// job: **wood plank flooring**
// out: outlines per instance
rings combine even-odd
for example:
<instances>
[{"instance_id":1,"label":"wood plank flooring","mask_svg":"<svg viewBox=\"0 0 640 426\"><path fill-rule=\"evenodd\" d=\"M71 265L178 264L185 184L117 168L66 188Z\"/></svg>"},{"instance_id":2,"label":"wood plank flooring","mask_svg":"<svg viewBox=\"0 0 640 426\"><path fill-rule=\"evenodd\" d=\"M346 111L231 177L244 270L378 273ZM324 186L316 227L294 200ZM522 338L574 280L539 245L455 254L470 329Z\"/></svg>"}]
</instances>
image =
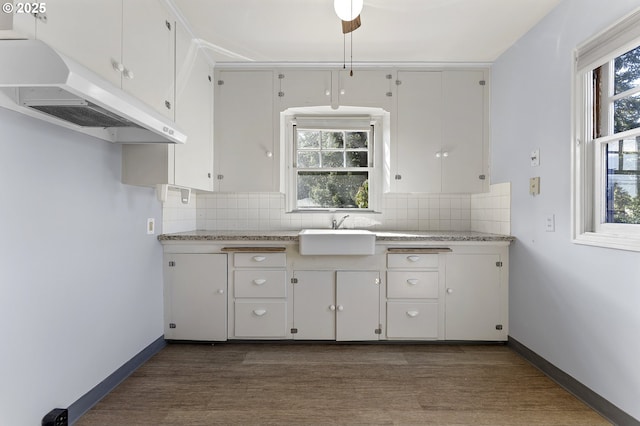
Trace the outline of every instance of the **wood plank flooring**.
<instances>
[{"instance_id":1,"label":"wood plank flooring","mask_svg":"<svg viewBox=\"0 0 640 426\"><path fill-rule=\"evenodd\" d=\"M199 344L170 344L139 369L79 420L75 425L263 425L524 425L609 425L606 420L549 379L505 345L447 345L441 344L226 343L213 345Z\"/></svg>"}]
</instances>

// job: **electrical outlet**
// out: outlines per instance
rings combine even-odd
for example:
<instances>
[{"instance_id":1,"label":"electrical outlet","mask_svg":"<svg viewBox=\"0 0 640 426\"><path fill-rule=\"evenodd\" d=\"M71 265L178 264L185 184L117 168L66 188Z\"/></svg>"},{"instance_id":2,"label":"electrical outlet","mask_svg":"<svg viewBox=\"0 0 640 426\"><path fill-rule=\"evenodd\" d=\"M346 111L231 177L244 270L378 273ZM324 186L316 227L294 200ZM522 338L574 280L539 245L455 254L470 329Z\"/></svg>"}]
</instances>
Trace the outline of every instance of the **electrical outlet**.
<instances>
[{"instance_id":1,"label":"electrical outlet","mask_svg":"<svg viewBox=\"0 0 640 426\"><path fill-rule=\"evenodd\" d=\"M532 177L534 178L530 178L530 182L529 191L530 194L535 196L540 194L540 177Z\"/></svg>"},{"instance_id":2,"label":"electrical outlet","mask_svg":"<svg viewBox=\"0 0 640 426\"><path fill-rule=\"evenodd\" d=\"M530 158L530 163L531 167L536 167L540 165L540 151L541 150L537 149L533 151L531 151Z\"/></svg>"},{"instance_id":3,"label":"electrical outlet","mask_svg":"<svg viewBox=\"0 0 640 426\"><path fill-rule=\"evenodd\" d=\"M155 219L153 218L148 218L147 221L147 226L146 231L148 235L153 235L155 232Z\"/></svg>"},{"instance_id":4,"label":"electrical outlet","mask_svg":"<svg viewBox=\"0 0 640 426\"><path fill-rule=\"evenodd\" d=\"M555 232L555 215L552 214L547 216L546 215L545 231L548 232Z\"/></svg>"}]
</instances>

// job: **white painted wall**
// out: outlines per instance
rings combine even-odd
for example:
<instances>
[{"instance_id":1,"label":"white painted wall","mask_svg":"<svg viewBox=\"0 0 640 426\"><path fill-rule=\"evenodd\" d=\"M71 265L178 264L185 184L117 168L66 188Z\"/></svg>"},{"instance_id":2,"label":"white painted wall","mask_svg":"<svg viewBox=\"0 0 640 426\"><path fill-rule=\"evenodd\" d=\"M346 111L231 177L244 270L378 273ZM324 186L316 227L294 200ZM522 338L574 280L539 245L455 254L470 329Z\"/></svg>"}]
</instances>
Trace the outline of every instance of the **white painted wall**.
<instances>
[{"instance_id":1,"label":"white painted wall","mask_svg":"<svg viewBox=\"0 0 640 426\"><path fill-rule=\"evenodd\" d=\"M510 335L634 417L640 420L640 269L640 253L573 245L570 240L570 155L572 110L572 53L576 46L640 6L639 0L565 0L549 15L496 61L492 73L492 182L512 181L511 231L518 240L512 245L510 272ZM536 197L528 196L528 178L541 176L541 194ZM556 233L544 232L546 214L556 214ZM540 147L541 165L533 169L529 164L529 153Z\"/></svg>"},{"instance_id":2,"label":"white painted wall","mask_svg":"<svg viewBox=\"0 0 640 426\"><path fill-rule=\"evenodd\" d=\"M162 306L161 247L156 237L145 234L146 217L155 217L157 226L161 223L161 207L152 190L120 184L121 147L64 129L0 108L0 259L0 408L2 425L39 425L43 415L55 407L67 407L163 334Z\"/></svg>"}]
</instances>

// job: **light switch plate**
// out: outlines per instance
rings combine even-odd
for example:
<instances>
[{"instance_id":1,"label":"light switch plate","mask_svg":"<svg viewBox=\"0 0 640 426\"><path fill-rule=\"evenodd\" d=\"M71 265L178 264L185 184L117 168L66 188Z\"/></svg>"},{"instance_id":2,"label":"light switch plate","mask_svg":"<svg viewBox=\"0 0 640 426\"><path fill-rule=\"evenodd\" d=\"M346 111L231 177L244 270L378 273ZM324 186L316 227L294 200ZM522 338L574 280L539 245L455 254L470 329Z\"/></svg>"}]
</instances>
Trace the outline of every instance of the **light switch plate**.
<instances>
[{"instance_id":1,"label":"light switch plate","mask_svg":"<svg viewBox=\"0 0 640 426\"><path fill-rule=\"evenodd\" d=\"M531 167L536 167L540 165L540 151L541 150L537 149L533 151L531 151L530 158L530 163Z\"/></svg>"},{"instance_id":2,"label":"light switch plate","mask_svg":"<svg viewBox=\"0 0 640 426\"><path fill-rule=\"evenodd\" d=\"M530 194L535 196L540 194L540 177L534 177L530 178L530 183L529 192Z\"/></svg>"},{"instance_id":3,"label":"light switch plate","mask_svg":"<svg viewBox=\"0 0 640 426\"><path fill-rule=\"evenodd\" d=\"M546 221L545 228L546 232L555 232L555 215L551 214L547 216L546 217Z\"/></svg>"},{"instance_id":4,"label":"light switch plate","mask_svg":"<svg viewBox=\"0 0 640 426\"><path fill-rule=\"evenodd\" d=\"M155 232L155 219L153 218L148 218L147 221L147 228L146 230L148 235L153 235Z\"/></svg>"}]
</instances>

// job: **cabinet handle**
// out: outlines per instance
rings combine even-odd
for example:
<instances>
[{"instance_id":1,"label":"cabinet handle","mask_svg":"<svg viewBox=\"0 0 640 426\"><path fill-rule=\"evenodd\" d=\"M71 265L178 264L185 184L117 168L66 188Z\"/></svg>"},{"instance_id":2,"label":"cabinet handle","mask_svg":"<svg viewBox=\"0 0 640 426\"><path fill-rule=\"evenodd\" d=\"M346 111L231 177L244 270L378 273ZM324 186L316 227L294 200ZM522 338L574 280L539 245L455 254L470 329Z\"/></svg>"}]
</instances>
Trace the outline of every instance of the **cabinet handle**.
<instances>
[{"instance_id":1,"label":"cabinet handle","mask_svg":"<svg viewBox=\"0 0 640 426\"><path fill-rule=\"evenodd\" d=\"M123 76L127 79L134 79L134 74L131 70L127 69L124 69L123 74Z\"/></svg>"},{"instance_id":2,"label":"cabinet handle","mask_svg":"<svg viewBox=\"0 0 640 426\"><path fill-rule=\"evenodd\" d=\"M453 289L451 288L447 288L446 292L448 293L446 294L451 294L453 293Z\"/></svg>"},{"instance_id":3,"label":"cabinet handle","mask_svg":"<svg viewBox=\"0 0 640 426\"><path fill-rule=\"evenodd\" d=\"M265 284L267 280L265 279L254 279L253 282L255 285L261 285Z\"/></svg>"},{"instance_id":4,"label":"cabinet handle","mask_svg":"<svg viewBox=\"0 0 640 426\"><path fill-rule=\"evenodd\" d=\"M218 289L217 292L219 294L224 294L224 289Z\"/></svg>"},{"instance_id":5,"label":"cabinet handle","mask_svg":"<svg viewBox=\"0 0 640 426\"><path fill-rule=\"evenodd\" d=\"M409 317L413 318L419 315L419 311L407 311L406 313Z\"/></svg>"},{"instance_id":6,"label":"cabinet handle","mask_svg":"<svg viewBox=\"0 0 640 426\"><path fill-rule=\"evenodd\" d=\"M265 256L255 256L254 255L253 260L257 262L261 262L267 259L266 258Z\"/></svg>"},{"instance_id":7,"label":"cabinet handle","mask_svg":"<svg viewBox=\"0 0 640 426\"><path fill-rule=\"evenodd\" d=\"M407 259L411 262L416 262L420 260L420 256L414 255L410 255L412 256L407 256Z\"/></svg>"},{"instance_id":8,"label":"cabinet handle","mask_svg":"<svg viewBox=\"0 0 640 426\"><path fill-rule=\"evenodd\" d=\"M336 306L334 305L330 305L329 308L331 311L335 311L336 310Z\"/></svg>"},{"instance_id":9,"label":"cabinet handle","mask_svg":"<svg viewBox=\"0 0 640 426\"><path fill-rule=\"evenodd\" d=\"M253 311L254 314L259 317L263 316L268 312L264 309L257 309Z\"/></svg>"},{"instance_id":10,"label":"cabinet handle","mask_svg":"<svg viewBox=\"0 0 640 426\"><path fill-rule=\"evenodd\" d=\"M337 310L341 312L342 310L343 312L344 308L342 305L338 305L337 308Z\"/></svg>"},{"instance_id":11,"label":"cabinet handle","mask_svg":"<svg viewBox=\"0 0 640 426\"><path fill-rule=\"evenodd\" d=\"M112 61L112 65L114 69L115 70L121 73L125 70L124 65L121 63L114 61Z\"/></svg>"},{"instance_id":12,"label":"cabinet handle","mask_svg":"<svg viewBox=\"0 0 640 426\"><path fill-rule=\"evenodd\" d=\"M417 279L407 279L407 283L410 285L414 286L418 284L419 280Z\"/></svg>"}]
</instances>

